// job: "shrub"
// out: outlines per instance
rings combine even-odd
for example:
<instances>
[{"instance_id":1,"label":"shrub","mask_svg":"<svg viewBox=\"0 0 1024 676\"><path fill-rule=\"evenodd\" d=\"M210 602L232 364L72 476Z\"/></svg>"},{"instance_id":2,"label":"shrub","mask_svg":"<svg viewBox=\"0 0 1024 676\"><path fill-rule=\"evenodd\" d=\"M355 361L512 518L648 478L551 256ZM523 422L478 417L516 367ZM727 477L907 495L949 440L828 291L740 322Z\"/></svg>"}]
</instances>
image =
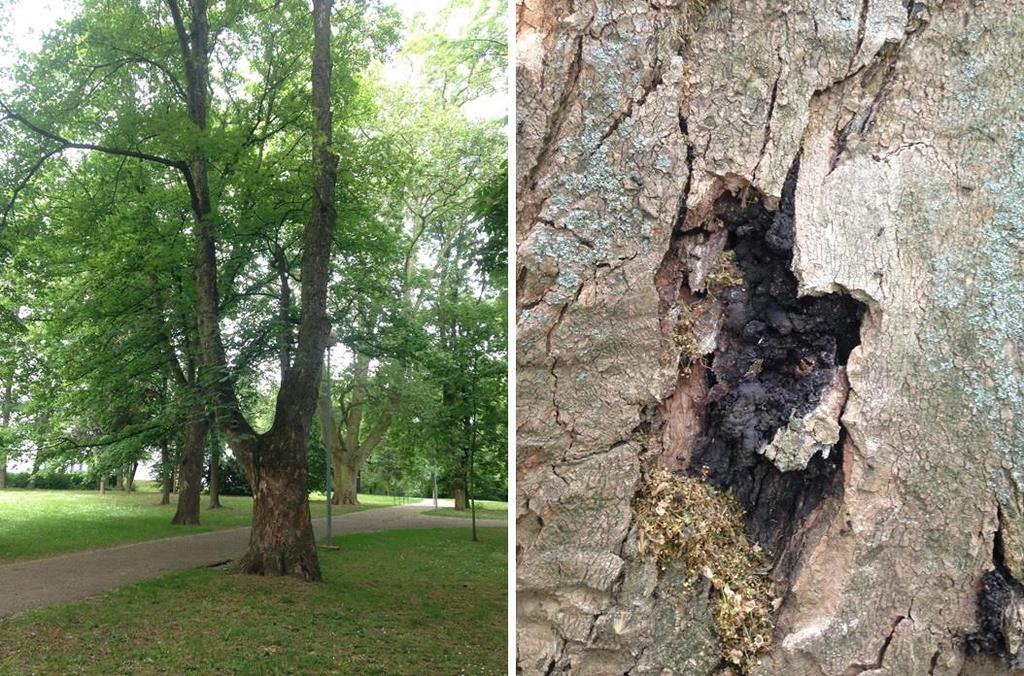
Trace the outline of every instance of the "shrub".
<instances>
[{"instance_id":1,"label":"shrub","mask_svg":"<svg viewBox=\"0 0 1024 676\"><path fill-rule=\"evenodd\" d=\"M63 490L77 490L95 488L95 476L80 472L63 472L51 470L41 470L35 474L35 480L34 487L40 489ZM25 472L8 472L6 486L13 488L28 488L32 477L31 473Z\"/></svg>"}]
</instances>

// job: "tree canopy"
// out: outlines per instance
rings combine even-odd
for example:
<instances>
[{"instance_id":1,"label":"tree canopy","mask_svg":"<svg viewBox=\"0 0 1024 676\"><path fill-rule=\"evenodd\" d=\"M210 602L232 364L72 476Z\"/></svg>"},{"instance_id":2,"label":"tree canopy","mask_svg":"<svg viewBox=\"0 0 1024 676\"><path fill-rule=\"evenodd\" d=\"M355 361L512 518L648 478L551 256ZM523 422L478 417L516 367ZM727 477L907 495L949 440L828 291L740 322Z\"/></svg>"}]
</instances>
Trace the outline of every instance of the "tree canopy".
<instances>
[{"instance_id":1,"label":"tree canopy","mask_svg":"<svg viewBox=\"0 0 1024 676\"><path fill-rule=\"evenodd\" d=\"M318 49L307 3L287 0L201 2L88 0L43 38L40 51L20 54L0 82L0 175L0 385L8 386L0 455L41 468L86 465L97 477L155 460L168 445L183 462L189 430L216 417L237 459L252 466L245 435L268 435L297 422L281 409L317 374L314 266L326 265L325 311L338 346L334 351L335 407L343 414L358 390L364 413L355 422L355 439L387 420L380 447L401 460L405 489L422 488L424 472L441 471L445 485L462 486L474 449L493 493L505 492L506 342L506 121L503 114L480 115L481 102L505 94L504 2L454 0L438 16L412 15L378 0L339 2L330 14L329 77L318 89L328 97L318 109L315 65L310 106L310 55ZM310 240L320 202L337 213L326 215L332 257ZM323 174L336 160L336 195L325 198Z\"/></svg>"}]
</instances>

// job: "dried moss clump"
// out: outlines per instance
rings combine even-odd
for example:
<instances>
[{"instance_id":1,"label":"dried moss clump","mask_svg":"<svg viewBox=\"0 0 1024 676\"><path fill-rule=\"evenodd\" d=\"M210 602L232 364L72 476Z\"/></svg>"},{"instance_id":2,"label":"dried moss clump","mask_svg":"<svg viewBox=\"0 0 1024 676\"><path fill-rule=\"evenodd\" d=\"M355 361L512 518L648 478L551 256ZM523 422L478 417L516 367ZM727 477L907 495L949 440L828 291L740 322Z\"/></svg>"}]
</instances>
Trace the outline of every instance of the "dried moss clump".
<instances>
[{"instance_id":1,"label":"dried moss clump","mask_svg":"<svg viewBox=\"0 0 1024 676\"><path fill-rule=\"evenodd\" d=\"M707 290L712 293L723 289L740 286L744 283L742 272L735 260L735 256L733 250L726 250L721 252L714 266L708 273L705 281Z\"/></svg>"},{"instance_id":2,"label":"dried moss clump","mask_svg":"<svg viewBox=\"0 0 1024 676\"><path fill-rule=\"evenodd\" d=\"M771 614L775 606L773 585L767 577L769 563L762 549L747 540L743 532L743 512L732 496L716 489L701 478L680 476L658 469L651 473L634 505L640 531L640 551L655 558L662 569L672 560L683 560L693 582L700 576L707 578L715 591L713 614L723 658L746 672L757 664L757 656L770 648L772 632Z\"/></svg>"},{"instance_id":3,"label":"dried moss clump","mask_svg":"<svg viewBox=\"0 0 1024 676\"><path fill-rule=\"evenodd\" d=\"M702 311L700 306L684 305L681 309L680 317L676 324L673 334L673 343L679 350L681 362L681 371L685 374L689 374L691 366L703 357L695 332L696 325Z\"/></svg>"}]
</instances>

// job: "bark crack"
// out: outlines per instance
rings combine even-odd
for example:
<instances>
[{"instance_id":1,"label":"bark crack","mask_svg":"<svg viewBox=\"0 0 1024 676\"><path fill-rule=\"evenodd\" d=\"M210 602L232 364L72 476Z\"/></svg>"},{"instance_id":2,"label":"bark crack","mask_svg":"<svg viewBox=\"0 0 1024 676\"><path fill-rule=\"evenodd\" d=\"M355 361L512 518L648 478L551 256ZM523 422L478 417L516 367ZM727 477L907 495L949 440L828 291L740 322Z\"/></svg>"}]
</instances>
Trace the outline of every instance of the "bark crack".
<instances>
[{"instance_id":1,"label":"bark crack","mask_svg":"<svg viewBox=\"0 0 1024 676\"><path fill-rule=\"evenodd\" d=\"M859 54L863 44L865 36L867 19L869 11L870 0L862 0L856 42L848 67L848 71L852 67L854 62Z\"/></svg>"},{"instance_id":2,"label":"bark crack","mask_svg":"<svg viewBox=\"0 0 1024 676\"><path fill-rule=\"evenodd\" d=\"M567 117L568 111L578 92L579 82L582 70L584 38L589 26L576 39L576 46L573 58L569 65L566 78L566 82L560 97L550 116L550 121L541 144L541 150L532 166L526 175L525 185L531 190L537 189L535 184L538 175L557 145L554 141L558 136Z\"/></svg>"},{"instance_id":3,"label":"bark crack","mask_svg":"<svg viewBox=\"0 0 1024 676\"><path fill-rule=\"evenodd\" d=\"M629 100L625 109L616 116L609 127L600 138L595 148L595 151L604 145L605 141L617 131L621 124L632 116L635 108L641 108L646 102L649 96L655 92L663 83L663 76L660 62L656 61L652 69L652 74L649 82L643 85L641 94L638 98Z\"/></svg>"},{"instance_id":4,"label":"bark crack","mask_svg":"<svg viewBox=\"0 0 1024 676\"><path fill-rule=\"evenodd\" d=\"M779 64L779 69L770 92L768 108L764 124L764 135L758 161L754 168L751 176L752 182L755 181L759 169L764 160L766 150L771 138L771 130L773 117L775 110L778 92L779 83L782 76L782 59L781 52L778 56Z\"/></svg>"},{"instance_id":5,"label":"bark crack","mask_svg":"<svg viewBox=\"0 0 1024 676\"><path fill-rule=\"evenodd\" d=\"M883 668L885 657L889 649L895 634L900 624L905 620L913 621L908 609L908 613L897 617L892 625L879 650L875 661L871 663L856 663L847 668L843 676L855 676L866 671L870 671L879 670Z\"/></svg>"}]
</instances>

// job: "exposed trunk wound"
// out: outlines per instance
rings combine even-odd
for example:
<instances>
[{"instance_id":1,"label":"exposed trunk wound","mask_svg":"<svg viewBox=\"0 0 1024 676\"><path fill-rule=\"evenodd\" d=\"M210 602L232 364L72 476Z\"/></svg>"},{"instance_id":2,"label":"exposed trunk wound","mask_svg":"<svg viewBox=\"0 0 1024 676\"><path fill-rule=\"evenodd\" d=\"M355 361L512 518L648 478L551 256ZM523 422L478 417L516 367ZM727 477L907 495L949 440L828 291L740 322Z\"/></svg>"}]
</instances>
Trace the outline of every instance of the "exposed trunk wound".
<instances>
[{"instance_id":1,"label":"exposed trunk wound","mask_svg":"<svg viewBox=\"0 0 1024 676\"><path fill-rule=\"evenodd\" d=\"M790 269L794 236L794 197L797 166L789 174L778 210L769 209L757 195L725 193L715 202L713 216L728 232L726 246L743 282L715 292L721 303L721 327L713 354L705 357L709 381L704 435L696 442L689 469L706 473L715 486L730 489L746 512L747 534L775 556L778 563L796 527L825 497L842 488L835 480L840 461L842 434L838 421L846 391L843 365L858 341L863 304L845 295L797 298L798 283ZM806 432L810 441L803 445L805 456L797 467L768 459L796 445L791 439ZM810 420L820 418L823 407L830 416L831 433L812 437Z\"/></svg>"}]
</instances>

